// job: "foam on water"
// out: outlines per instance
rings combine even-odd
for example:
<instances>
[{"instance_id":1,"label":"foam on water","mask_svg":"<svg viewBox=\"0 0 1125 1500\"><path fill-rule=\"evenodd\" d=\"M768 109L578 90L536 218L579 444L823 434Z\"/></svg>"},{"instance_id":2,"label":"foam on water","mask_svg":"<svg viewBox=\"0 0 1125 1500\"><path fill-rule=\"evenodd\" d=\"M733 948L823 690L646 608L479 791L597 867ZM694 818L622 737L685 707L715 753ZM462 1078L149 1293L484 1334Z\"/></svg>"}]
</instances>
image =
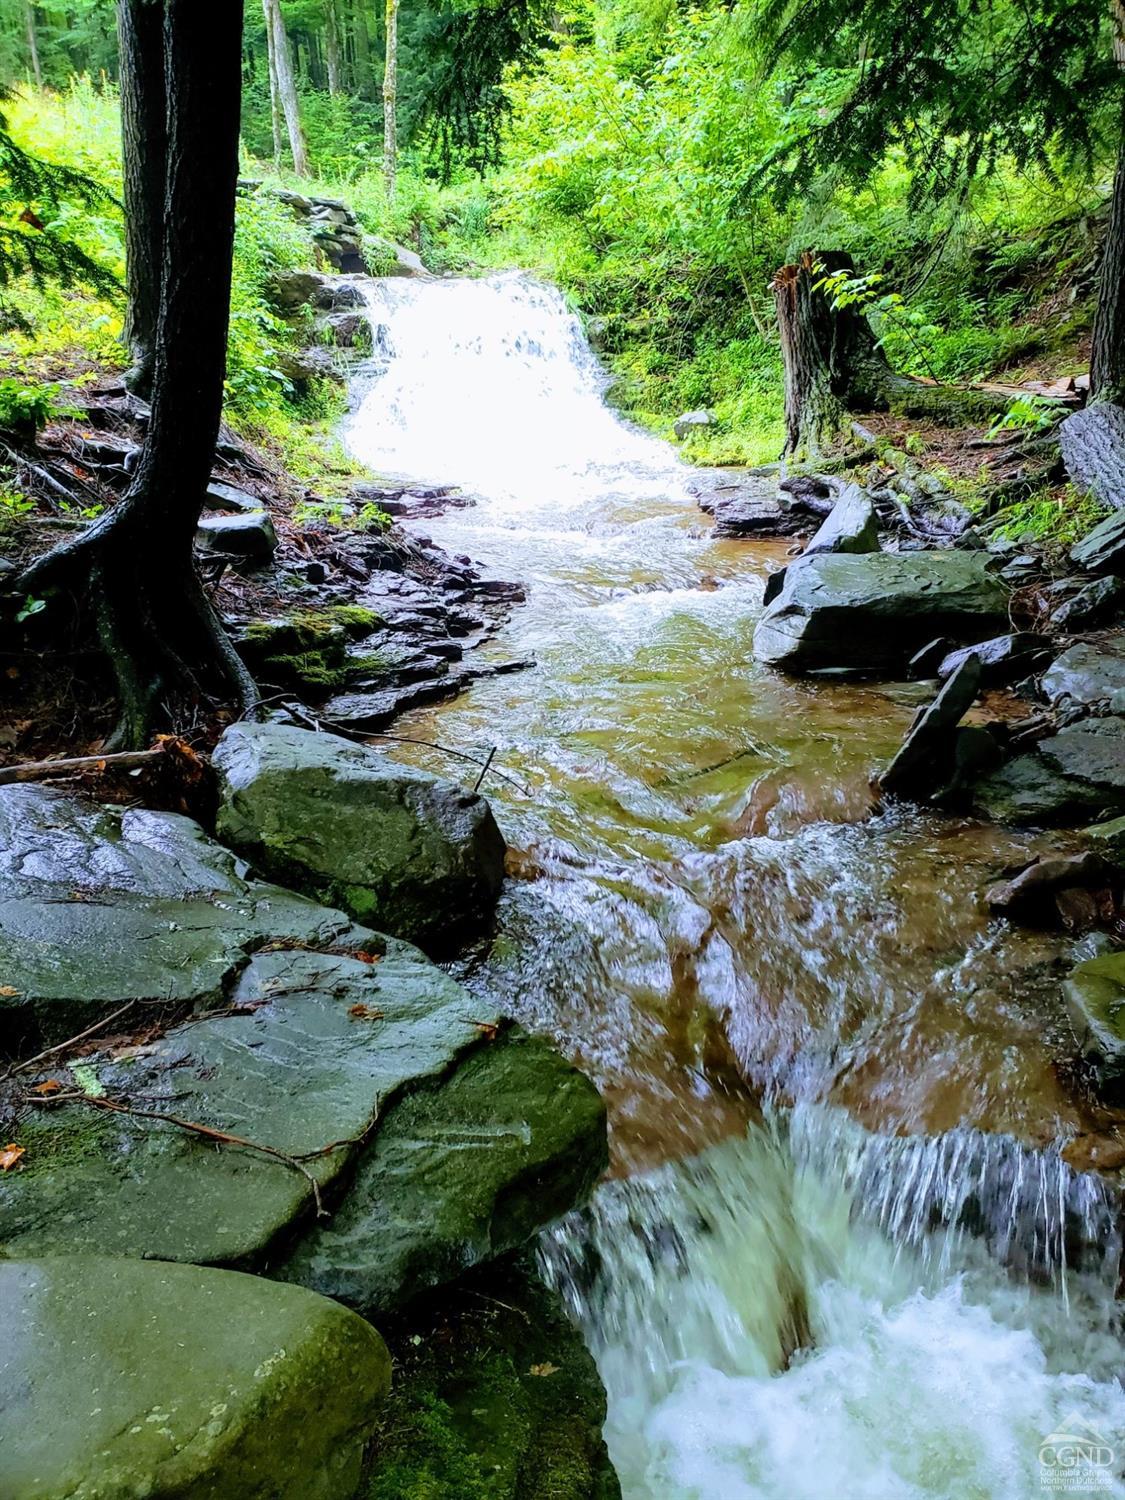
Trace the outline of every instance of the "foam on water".
<instances>
[{"instance_id":1,"label":"foam on water","mask_svg":"<svg viewBox=\"0 0 1125 1500\"><path fill-rule=\"evenodd\" d=\"M919 1140L896 1155L833 1111L806 1110L656 1173L603 1187L593 1205L544 1236L541 1263L588 1337L609 1393L608 1440L627 1500L917 1500L1025 1500L1052 1493L1039 1450L1060 1429L1094 1430L1118 1456L1125 1451L1125 1398L1118 1377L1121 1344L1112 1298L1114 1265L1078 1272L1052 1262L1053 1287L1011 1277L993 1260L984 1241L955 1227L975 1184L1043 1173L1033 1154L1006 1142L1007 1168L997 1169L996 1143L972 1131L952 1144ZM1119 1249L1109 1202L1093 1203L1088 1183L1060 1163L1048 1170L1056 1206L1003 1202L1003 1192L981 1197L993 1227L1033 1241L1057 1210L1106 1235L1107 1263ZM1086 1472L1076 1493L1125 1494L1118 1462ZM921 1160L930 1189L911 1188ZM887 1215L887 1194L903 1207Z\"/></svg>"}]
</instances>

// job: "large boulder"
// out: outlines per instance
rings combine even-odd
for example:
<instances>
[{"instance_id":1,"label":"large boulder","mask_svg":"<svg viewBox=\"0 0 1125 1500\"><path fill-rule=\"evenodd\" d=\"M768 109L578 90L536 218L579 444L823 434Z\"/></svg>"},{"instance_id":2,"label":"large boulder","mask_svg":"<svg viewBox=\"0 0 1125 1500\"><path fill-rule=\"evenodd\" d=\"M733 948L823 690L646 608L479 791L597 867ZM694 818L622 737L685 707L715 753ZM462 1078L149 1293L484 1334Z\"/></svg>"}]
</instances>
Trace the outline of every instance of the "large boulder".
<instances>
[{"instance_id":1,"label":"large boulder","mask_svg":"<svg viewBox=\"0 0 1125 1500\"><path fill-rule=\"evenodd\" d=\"M0 1261L0 1491L6 1500L286 1500L350 1500L359 1481L364 1448L390 1386L390 1360L379 1334L355 1314L310 1292L235 1273L127 1259L62 1256L31 1261Z\"/></svg>"},{"instance_id":2,"label":"large boulder","mask_svg":"<svg viewBox=\"0 0 1125 1500\"><path fill-rule=\"evenodd\" d=\"M263 871L392 934L418 942L429 950L449 950L462 935L481 929L491 914L503 880L504 843L487 802L475 793L342 738L275 724L238 724L225 731L212 759L220 777L219 836L255 862Z\"/></svg>"},{"instance_id":3,"label":"large boulder","mask_svg":"<svg viewBox=\"0 0 1125 1500\"><path fill-rule=\"evenodd\" d=\"M499 1018L411 948L367 934L357 956L279 948L254 955L211 1019L191 1019L143 1046L110 1046L83 1057L81 1078L95 1098L40 1109L19 1125L15 1138L26 1152L19 1171L0 1176L0 1241L9 1253L35 1257L60 1248L210 1264L259 1265L277 1243L338 1197L381 1115L400 1089L443 1077ZM149 1111L148 1100L159 1100L155 1119L97 1105L99 1097ZM160 1120L173 1115L199 1130Z\"/></svg>"},{"instance_id":4,"label":"large boulder","mask_svg":"<svg viewBox=\"0 0 1125 1500\"><path fill-rule=\"evenodd\" d=\"M879 551L879 528L875 509L869 497L855 484L846 487L830 513L806 546L803 556L831 553L865 554Z\"/></svg>"},{"instance_id":5,"label":"large boulder","mask_svg":"<svg viewBox=\"0 0 1125 1500\"><path fill-rule=\"evenodd\" d=\"M264 508L228 514L205 513L197 523L196 542L204 551L243 560L252 564L265 564L271 560L278 545L278 539L270 517Z\"/></svg>"},{"instance_id":6,"label":"large boulder","mask_svg":"<svg viewBox=\"0 0 1125 1500\"><path fill-rule=\"evenodd\" d=\"M900 670L921 647L938 636L970 642L988 637L1007 621L1007 589L992 573L986 556L952 550L914 553L826 554L799 558L786 570L782 587L760 619L753 640L757 660L797 673L829 669L877 672Z\"/></svg>"},{"instance_id":7,"label":"large boulder","mask_svg":"<svg viewBox=\"0 0 1125 1500\"><path fill-rule=\"evenodd\" d=\"M1125 1091L1125 952L1109 954L1083 962L1073 970L1064 987L1067 1004L1081 1051L1092 1065L1097 1083L1102 1090L1118 1097Z\"/></svg>"},{"instance_id":8,"label":"large boulder","mask_svg":"<svg viewBox=\"0 0 1125 1500\"><path fill-rule=\"evenodd\" d=\"M1081 642L1071 647L1060 656L1043 676L1041 686L1043 694L1055 707L1072 706L1118 714L1125 713L1125 636L1119 636L1101 645L1090 642Z\"/></svg>"},{"instance_id":9,"label":"large boulder","mask_svg":"<svg viewBox=\"0 0 1125 1500\"><path fill-rule=\"evenodd\" d=\"M437 1087L420 1088L406 1097L387 1117L362 1159L344 1202L331 1220L315 1223L271 1273L330 1295L374 1318L387 1313L421 1292L456 1279L463 1271L524 1244L536 1230L586 1199L608 1163L605 1106L593 1085L542 1041L513 1030L483 1044Z\"/></svg>"}]
</instances>

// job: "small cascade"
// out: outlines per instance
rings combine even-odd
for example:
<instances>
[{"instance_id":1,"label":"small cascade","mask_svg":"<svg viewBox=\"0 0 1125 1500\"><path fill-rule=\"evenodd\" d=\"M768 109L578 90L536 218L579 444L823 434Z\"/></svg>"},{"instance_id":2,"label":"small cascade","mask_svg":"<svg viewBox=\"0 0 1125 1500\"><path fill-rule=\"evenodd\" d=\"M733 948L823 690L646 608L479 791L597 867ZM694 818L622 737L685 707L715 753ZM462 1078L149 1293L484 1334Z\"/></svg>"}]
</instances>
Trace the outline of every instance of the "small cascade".
<instances>
[{"instance_id":1,"label":"small cascade","mask_svg":"<svg viewBox=\"0 0 1125 1500\"><path fill-rule=\"evenodd\" d=\"M780 1116L695 1158L601 1188L592 1205L543 1236L540 1264L590 1341L610 1396L608 1440L628 1500L822 1500L822 1496L1025 1500L1039 1492L1039 1445L1052 1430L1080 1418L1116 1444L1125 1438L1125 1396L1118 1381L1120 1329L1112 1301L1120 1243L1109 1197L1059 1161L968 1130L935 1141L893 1141L866 1135L838 1111L809 1108ZM973 1216L1055 1279L1051 1288L1006 1273L967 1223ZM1094 1236L1096 1273L1068 1270L1065 1223ZM1125 1494L1115 1475L1105 1474L1104 1494Z\"/></svg>"}]
</instances>

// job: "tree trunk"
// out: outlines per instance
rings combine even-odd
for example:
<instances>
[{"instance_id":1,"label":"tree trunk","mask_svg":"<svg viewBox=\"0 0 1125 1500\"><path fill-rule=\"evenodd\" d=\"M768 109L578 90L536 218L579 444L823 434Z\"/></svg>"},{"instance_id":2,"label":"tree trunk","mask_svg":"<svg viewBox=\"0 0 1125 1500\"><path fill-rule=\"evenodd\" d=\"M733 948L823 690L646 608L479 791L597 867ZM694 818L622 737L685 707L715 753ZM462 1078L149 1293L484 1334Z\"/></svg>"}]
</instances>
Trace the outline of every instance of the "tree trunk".
<instances>
[{"instance_id":1,"label":"tree trunk","mask_svg":"<svg viewBox=\"0 0 1125 1500\"><path fill-rule=\"evenodd\" d=\"M38 46L37 32L33 4L33 0L24 0L25 21L27 41L32 74L37 88L42 88L43 81Z\"/></svg>"},{"instance_id":2,"label":"tree trunk","mask_svg":"<svg viewBox=\"0 0 1125 1500\"><path fill-rule=\"evenodd\" d=\"M118 0L117 13L120 59L120 84L123 148L127 287L127 307L123 336L133 362L126 379L127 386L146 401L151 396L160 295L160 279L163 250L166 170L166 96L164 72L163 6L150 0Z\"/></svg>"},{"instance_id":3,"label":"tree trunk","mask_svg":"<svg viewBox=\"0 0 1125 1500\"><path fill-rule=\"evenodd\" d=\"M273 40L273 57L279 96L286 123L295 173L302 178L311 175L300 115L299 101L294 78L292 56L288 35L278 0L262 0L267 29Z\"/></svg>"},{"instance_id":4,"label":"tree trunk","mask_svg":"<svg viewBox=\"0 0 1125 1500\"><path fill-rule=\"evenodd\" d=\"M836 308L827 293L816 286L825 274L855 272L851 257L842 252L805 252L797 263L780 268L773 280L784 368L785 412L785 456L812 460L849 437L848 413L891 410L906 416L923 417L952 425L988 419L1008 409L1011 397L1007 394L939 384L928 384L897 373L891 368L865 314L855 307Z\"/></svg>"},{"instance_id":5,"label":"tree trunk","mask_svg":"<svg viewBox=\"0 0 1125 1500\"><path fill-rule=\"evenodd\" d=\"M399 0L386 0L385 21L386 42L383 90L384 112L384 157L383 166L385 193L388 204L393 205L396 191L397 169L397 25Z\"/></svg>"},{"instance_id":6,"label":"tree trunk","mask_svg":"<svg viewBox=\"0 0 1125 1500\"><path fill-rule=\"evenodd\" d=\"M280 177L282 166L281 111L275 52L275 41L268 1L263 0L270 93L271 119L274 170Z\"/></svg>"},{"instance_id":7,"label":"tree trunk","mask_svg":"<svg viewBox=\"0 0 1125 1500\"><path fill-rule=\"evenodd\" d=\"M354 0L353 21L357 81L359 94L364 98L372 99L373 87L372 49L366 9L367 0Z\"/></svg>"},{"instance_id":8,"label":"tree trunk","mask_svg":"<svg viewBox=\"0 0 1125 1500\"><path fill-rule=\"evenodd\" d=\"M817 283L823 274L854 270L850 257L837 252L805 253L797 264L781 267L773 280L784 367L786 455L811 458L831 447L847 431L848 410L885 405L885 386L892 374L865 316L853 309L836 309Z\"/></svg>"},{"instance_id":9,"label":"tree trunk","mask_svg":"<svg viewBox=\"0 0 1125 1500\"><path fill-rule=\"evenodd\" d=\"M93 612L98 633L117 678L122 717L111 743L126 748L146 744L156 718L173 719L178 701L213 682L234 690L245 709L253 704L255 688L221 627L193 568L193 540L213 462L222 406L232 268L240 109L242 0L163 0L163 82L168 130L155 149L165 165L165 217L151 413L145 445L131 485L120 503L81 535L30 565L20 584L30 590L71 581ZM150 152L151 140L127 135L126 152ZM136 81L142 95L156 84L143 74L147 54L136 54L142 73ZM143 175L147 162L130 166Z\"/></svg>"},{"instance_id":10,"label":"tree trunk","mask_svg":"<svg viewBox=\"0 0 1125 1500\"><path fill-rule=\"evenodd\" d=\"M340 21L336 0L326 0L326 22L325 51L328 87L330 95L342 94L341 63Z\"/></svg>"},{"instance_id":11,"label":"tree trunk","mask_svg":"<svg viewBox=\"0 0 1125 1500\"><path fill-rule=\"evenodd\" d=\"M1109 401L1125 405L1125 109L1124 105L1119 115L1117 160L1108 225L1102 253L1092 345L1090 379L1092 401ZM1113 52L1120 72L1125 72L1125 3L1121 0L1109 0L1113 26Z\"/></svg>"}]
</instances>

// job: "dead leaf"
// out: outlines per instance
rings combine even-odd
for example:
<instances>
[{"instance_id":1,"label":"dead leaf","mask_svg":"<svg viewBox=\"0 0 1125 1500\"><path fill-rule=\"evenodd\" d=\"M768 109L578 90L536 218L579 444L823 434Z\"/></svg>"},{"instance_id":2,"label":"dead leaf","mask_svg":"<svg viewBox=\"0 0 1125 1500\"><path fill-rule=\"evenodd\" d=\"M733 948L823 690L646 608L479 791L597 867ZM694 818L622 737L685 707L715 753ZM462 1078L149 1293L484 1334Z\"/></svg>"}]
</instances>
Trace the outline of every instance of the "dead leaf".
<instances>
[{"instance_id":1,"label":"dead leaf","mask_svg":"<svg viewBox=\"0 0 1125 1500\"><path fill-rule=\"evenodd\" d=\"M374 964L380 962L382 958L382 954L360 950L355 953L355 957L360 961L367 964Z\"/></svg>"},{"instance_id":2,"label":"dead leaf","mask_svg":"<svg viewBox=\"0 0 1125 1500\"><path fill-rule=\"evenodd\" d=\"M23 223L34 229L42 232L45 228L45 224L39 217L30 207L26 207L19 216L19 222Z\"/></svg>"},{"instance_id":3,"label":"dead leaf","mask_svg":"<svg viewBox=\"0 0 1125 1500\"><path fill-rule=\"evenodd\" d=\"M21 1159L26 1155L26 1149L14 1143L11 1143L0 1149L0 1171L6 1172L18 1164Z\"/></svg>"},{"instance_id":4,"label":"dead leaf","mask_svg":"<svg viewBox=\"0 0 1125 1500\"><path fill-rule=\"evenodd\" d=\"M62 1091L62 1084L56 1079L49 1079L31 1088L31 1093L41 1097L48 1097Z\"/></svg>"},{"instance_id":5,"label":"dead leaf","mask_svg":"<svg viewBox=\"0 0 1125 1500\"><path fill-rule=\"evenodd\" d=\"M8 985L0 986L0 997L7 998L17 997L20 993L17 988Z\"/></svg>"},{"instance_id":6,"label":"dead leaf","mask_svg":"<svg viewBox=\"0 0 1125 1500\"><path fill-rule=\"evenodd\" d=\"M384 1015L382 1011L363 1003L358 1003L349 1007L348 1013L353 1019L374 1020L382 1019Z\"/></svg>"},{"instance_id":7,"label":"dead leaf","mask_svg":"<svg viewBox=\"0 0 1125 1500\"><path fill-rule=\"evenodd\" d=\"M494 1023L488 1023L480 1021L471 1022L477 1030L490 1042L495 1040L498 1035L499 1029L498 1025Z\"/></svg>"},{"instance_id":8,"label":"dead leaf","mask_svg":"<svg viewBox=\"0 0 1125 1500\"><path fill-rule=\"evenodd\" d=\"M544 1363L531 1366L529 1370L529 1375L537 1377L548 1377L558 1372L559 1367L551 1363Z\"/></svg>"}]
</instances>

